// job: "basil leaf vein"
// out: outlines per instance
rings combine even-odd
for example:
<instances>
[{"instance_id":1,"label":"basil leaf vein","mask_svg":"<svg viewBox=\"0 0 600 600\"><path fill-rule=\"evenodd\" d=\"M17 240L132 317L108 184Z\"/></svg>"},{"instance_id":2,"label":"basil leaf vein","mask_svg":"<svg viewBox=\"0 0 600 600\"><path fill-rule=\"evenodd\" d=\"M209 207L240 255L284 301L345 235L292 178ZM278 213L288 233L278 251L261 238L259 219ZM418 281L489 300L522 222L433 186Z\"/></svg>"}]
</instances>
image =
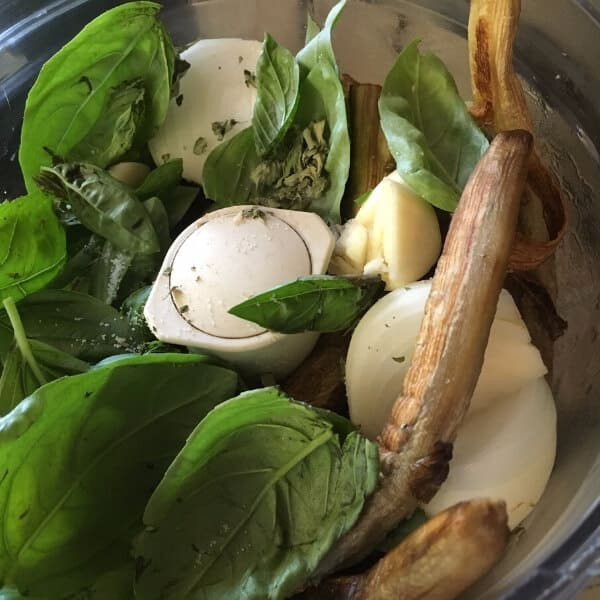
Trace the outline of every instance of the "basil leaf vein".
<instances>
[{"instance_id":1,"label":"basil leaf vein","mask_svg":"<svg viewBox=\"0 0 600 600\"><path fill-rule=\"evenodd\" d=\"M266 328L283 333L297 333L305 331L333 332L350 328L375 301L385 288L380 278L315 275L298 278L294 281L282 284L254 296L231 308L228 312L241 318L252 321Z\"/></svg>"},{"instance_id":2,"label":"basil leaf vein","mask_svg":"<svg viewBox=\"0 0 600 600\"><path fill-rule=\"evenodd\" d=\"M472 119L451 75L440 59L430 53L420 54L418 47L419 41L414 41L403 49L386 78L379 102L381 125L396 163L397 171L416 194L442 210L453 211L456 207L462 191L475 166L489 145L487 139Z\"/></svg>"},{"instance_id":3,"label":"basil leaf vein","mask_svg":"<svg viewBox=\"0 0 600 600\"><path fill-rule=\"evenodd\" d=\"M99 575L126 560L130 536L141 521L144 506L168 465L198 421L216 404L234 394L237 387L237 375L230 370L212 365L203 356L162 354L130 358L82 374L60 379L43 386L0 421L0 461L3 481L0 492L0 579L14 583L22 593L44 593L53 597L66 595L94 582Z\"/></svg>"},{"instance_id":4,"label":"basil leaf vein","mask_svg":"<svg viewBox=\"0 0 600 600\"><path fill-rule=\"evenodd\" d=\"M45 63L27 98L19 154L19 160L28 192L34 189L33 179L41 167L50 163L50 157L45 148L68 160L74 160L70 153L87 137L106 116L107 107L118 86L142 76L146 98L144 114L136 128L136 141L141 144L148 140L165 118L170 96L174 68L175 54L172 44L161 23L155 18L161 6L153 2L139 1L124 4L102 14L86 26L76 37ZM106 147L94 155L101 162L114 159L114 153ZM104 140L103 145L112 144L109 137ZM85 159L91 161L91 155Z\"/></svg>"},{"instance_id":5,"label":"basil leaf vein","mask_svg":"<svg viewBox=\"0 0 600 600\"><path fill-rule=\"evenodd\" d=\"M254 107L252 123L255 144L259 155L264 157L282 139L292 122L298 106L299 96L299 67L292 54L286 48L279 46L270 34L266 34L261 53L258 58L256 70L257 96Z\"/></svg>"},{"instance_id":6,"label":"basil leaf vein","mask_svg":"<svg viewBox=\"0 0 600 600\"><path fill-rule=\"evenodd\" d=\"M59 274L65 263L67 257L65 232L61 224L53 212L51 202L38 191L33 194L0 204L0 246L2 254L0 258L0 301L10 297L16 301L46 286Z\"/></svg>"},{"instance_id":7,"label":"basil leaf vein","mask_svg":"<svg viewBox=\"0 0 600 600\"><path fill-rule=\"evenodd\" d=\"M285 598L301 587L332 544L352 526L377 482L378 464L378 447L354 431L350 432L340 416L330 420L327 413L290 400L273 387L245 393L224 403L209 413L193 432L150 499L144 515L146 529L136 541L135 550L140 569L136 584L136 593L146 599L183 600L234 597L242 599Z\"/></svg>"}]
</instances>

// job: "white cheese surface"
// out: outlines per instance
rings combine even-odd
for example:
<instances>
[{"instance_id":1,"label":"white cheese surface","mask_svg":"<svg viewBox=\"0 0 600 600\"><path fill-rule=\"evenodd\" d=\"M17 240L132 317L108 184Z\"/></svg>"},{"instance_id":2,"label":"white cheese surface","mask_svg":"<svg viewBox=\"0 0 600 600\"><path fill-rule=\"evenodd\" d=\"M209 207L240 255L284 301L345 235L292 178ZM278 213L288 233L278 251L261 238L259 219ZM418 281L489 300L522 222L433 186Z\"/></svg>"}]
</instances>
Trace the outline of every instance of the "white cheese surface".
<instances>
[{"instance_id":1,"label":"white cheese surface","mask_svg":"<svg viewBox=\"0 0 600 600\"><path fill-rule=\"evenodd\" d=\"M232 119L236 122L223 137L224 141L250 125L256 96L256 88L246 83L245 70L254 73L262 45L260 41L236 39L208 39L199 41L181 53L181 58L189 62L191 66L180 81L179 96L171 100L165 122L156 135L149 143L150 150L155 161L159 165L171 159L183 158L183 177L202 185L202 173L206 159L210 153L221 141L213 130L213 123L224 123Z\"/></svg>"}]
</instances>

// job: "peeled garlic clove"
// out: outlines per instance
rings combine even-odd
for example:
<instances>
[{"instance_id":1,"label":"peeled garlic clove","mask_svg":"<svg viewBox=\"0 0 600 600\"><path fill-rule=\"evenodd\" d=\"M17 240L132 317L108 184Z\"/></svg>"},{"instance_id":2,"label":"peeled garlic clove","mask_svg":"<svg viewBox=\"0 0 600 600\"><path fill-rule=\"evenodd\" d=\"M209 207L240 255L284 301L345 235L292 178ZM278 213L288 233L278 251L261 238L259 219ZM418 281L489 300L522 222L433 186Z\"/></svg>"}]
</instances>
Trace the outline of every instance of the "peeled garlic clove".
<instances>
[{"instance_id":1,"label":"peeled garlic clove","mask_svg":"<svg viewBox=\"0 0 600 600\"><path fill-rule=\"evenodd\" d=\"M427 273L435 263L441 250L441 237L438 220L433 207L415 194L397 176L383 178L360 208L355 218L345 225L334 253L332 272L346 272L339 269L352 269L352 273L379 274L386 283L386 289L393 290L415 281ZM365 232L367 237L365 255ZM363 227L358 235L358 226Z\"/></svg>"},{"instance_id":2,"label":"peeled garlic clove","mask_svg":"<svg viewBox=\"0 0 600 600\"><path fill-rule=\"evenodd\" d=\"M518 391L503 398L484 411L469 412L459 430L455 445L448 478L431 502L423 508L431 516L459 502L477 497L487 497L505 500L509 516L509 526L512 530L531 512L543 493L554 463L556 447L556 411L550 387L543 377L528 383Z\"/></svg>"},{"instance_id":3,"label":"peeled garlic clove","mask_svg":"<svg viewBox=\"0 0 600 600\"><path fill-rule=\"evenodd\" d=\"M351 219L342 229L340 236L336 242L333 257L329 266L329 272L333 274L354 275L358 275L363 273L363 269L366 262L368 241L368 231L363 225Z\"/></svg>"}]
</instances>

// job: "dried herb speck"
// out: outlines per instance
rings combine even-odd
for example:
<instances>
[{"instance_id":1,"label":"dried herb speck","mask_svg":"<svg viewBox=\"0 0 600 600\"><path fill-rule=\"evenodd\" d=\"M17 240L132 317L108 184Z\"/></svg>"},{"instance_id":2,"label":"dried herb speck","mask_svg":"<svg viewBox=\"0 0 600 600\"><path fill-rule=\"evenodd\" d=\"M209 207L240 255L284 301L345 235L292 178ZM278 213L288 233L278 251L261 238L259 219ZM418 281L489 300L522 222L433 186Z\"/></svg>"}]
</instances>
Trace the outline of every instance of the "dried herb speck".
<instances>
[{"instance_id":1,"label":"dried herb speck","mask_svg":"<svg viewBox=\"0 0 600 600\"><path fill-rule=\"evenodd\" d=\"M206 152L208 148L208 143L205 137L198 137L194 144L193 151L194 155L201 155Z\"/></svg>"},{"instance_id":2,"label":"dried herb speck","mask_svg":"<svg viewBox=\"0 0 600 600\"><path fill-rule=\"evenodd\" d=\"M239 122L234 119L228 119L224 121L216 121L212 123L212 130L218 141L222 141L227 133Z\"/></svg>"},{"instance_id":3,"label":"dried herb speck","mask_svg":"<svg viewBox=\"0 0 600 600\"><path fill-rule=\"evenodd\" d=\"M244 81L246 86L248 87L252 87L256 88L257 87L256 82L256 77L255 73L251 72L250 70L244 69L243 74L244 72Z\"/></svg>"}]
</instances>

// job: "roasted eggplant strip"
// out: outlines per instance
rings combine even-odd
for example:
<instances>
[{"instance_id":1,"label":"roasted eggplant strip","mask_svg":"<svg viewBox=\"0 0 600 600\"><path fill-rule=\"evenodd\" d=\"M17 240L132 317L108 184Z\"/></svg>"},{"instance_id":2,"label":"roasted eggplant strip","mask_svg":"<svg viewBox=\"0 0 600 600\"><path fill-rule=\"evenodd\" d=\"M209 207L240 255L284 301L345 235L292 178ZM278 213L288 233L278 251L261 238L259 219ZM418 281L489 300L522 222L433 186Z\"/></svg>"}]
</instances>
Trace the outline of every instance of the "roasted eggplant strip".
<instances>
[{"instance_id":1,"label":"roasted eggplant strip","mask_svg":"<svg viewBox=\"0 0 600 600\"><path fill-rule=\"evenodd\" d=\"M533 133L533 126L522 86L513 66L513 46L518 24L521 5L520 0L471 0L468 34L472 91L474 100L469 111L482 127L491 134L514 129L523 129ZM541 203L548 240L527 239L518 233L510 260L510 270L522 271L534 269L546 260L554 251L566 233L567 219L566 204L557 180L544 166L537 153L533 152L530 159L526 197L527 202L537 197Z\"/></svg>"},{"instance_id":2,"label":"roasted eggplant strip","mask_svg":"<svg viewBox=\"0 0 600 600\"><path fill-rule=\"evenodd\" d=\"M487 572L500 558L506 546L509 536L505 503L483 499L477 499L458 504L437 515L414 532L363 575L335 578L324 582L306 594L305 600L327 597L336 600L453 600Z\"/></svg>"},{"instance_id":3,"label":"roasted eggplant strip","mask_svg":"<svg viewBox=\"0 0 600 600\"><path fill-rule=\"evenodd\" d=\"M384 177L392 172L396 166L380 123L378 103L382 89L380 85L359 83L347 75L343 75L343 80L347 102L351 141L351 167L345 195L344 207L347 219L356 215L358 205L354 202L357 198L376 187Z\"/></svg>"},{"instance_id":4,"label":"roasted eggplant strip","mask_svg":"<svg viewBox=\"0 0 600 600\"><path fill-rule=\"evenodd\" d=\"M348 410L344 379L344 371L343 360L347 353L350 336L343 333L328 333L320 336L319 341L310 355L293 373L286 378L281 387L285 393L296 400L305 402L319 408L323 408L347 415Z\"/></svg>"},{"instance_id":5,"label":"roasted eggplant strip","mask_svg":"<svg viewBox=\"0 0 600 600\"><path fill-rule=\"evenodd\" d=\"M402 520L410 516L418 504L430 500L447 476L452 446L458 427L467 411L472 393L478 379L489 334L515 234L520 202L524 187L532 144L532 136L523 130L498 134L477 166L468 182L451 224L442 255L435 273L412 363L405 380L403 392L394 405L391 416L380 437L381 483L369 501L358 523L332 548L317 570L316 579L363 557Z\"/></svg>"}]
</instances>

